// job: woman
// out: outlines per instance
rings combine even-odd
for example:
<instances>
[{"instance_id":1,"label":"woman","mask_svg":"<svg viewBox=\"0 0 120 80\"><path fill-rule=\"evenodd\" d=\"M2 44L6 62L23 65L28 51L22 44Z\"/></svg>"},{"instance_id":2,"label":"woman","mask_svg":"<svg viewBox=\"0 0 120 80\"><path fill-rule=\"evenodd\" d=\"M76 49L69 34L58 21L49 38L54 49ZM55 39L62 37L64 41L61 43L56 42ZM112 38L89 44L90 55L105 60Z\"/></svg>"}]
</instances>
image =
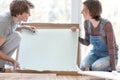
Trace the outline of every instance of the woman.
<instances>
[{"instance_id":1,"label":"woman","mask_svg":"<svg viewBox=\"0 0 120 80\"><path fill-rule=\"evenodd\" d=\"M117 55L118 49L116 43L114 34L111 22L101 17L102 9L102 8L101 4L99 0L85 0L87 1L83 2L83 9L81 13L83 14L85 20L84 23L85 35L85 39L83 39L79 37L79 42L80 42L85 45L87 45L91 44L93 47L89 54L87 55L81 64L80 67L81 70L86 70L84 69L88 68L92 71L109 71L116 70L116 66L118 58L118 53ZM72 31L76 31L76 27L72 27L71 29Z\"/></svg>"}]
</instances>

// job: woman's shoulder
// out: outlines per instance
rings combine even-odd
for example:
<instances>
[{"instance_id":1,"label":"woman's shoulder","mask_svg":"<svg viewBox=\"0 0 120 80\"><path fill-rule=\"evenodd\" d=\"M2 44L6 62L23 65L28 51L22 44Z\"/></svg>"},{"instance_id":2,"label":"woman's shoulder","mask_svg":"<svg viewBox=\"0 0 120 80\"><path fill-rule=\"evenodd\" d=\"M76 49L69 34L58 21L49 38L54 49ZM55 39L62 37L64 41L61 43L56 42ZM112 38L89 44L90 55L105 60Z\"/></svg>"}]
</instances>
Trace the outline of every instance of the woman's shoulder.
<instances>
[{"instance_id":1,"label":"woman's shoulder","mask_svg":"<svg viewBox=\"0 0 120 80\"><path fill-rule=\"evenodd\" d=\"M112 25L111 21L107 19L103 18L101 18L101 25L102 23L104 27L109 27L107 26Z\"/></svg>"},{"instance_id":2,"label":"woman's shoulder","mask_svg":"<svg viewBox=\"0 0 120 80\"><path fill-rule=\"evenodd\" d=\"M111 30L112 28L112 24L110 20L102 18L102 20L101 24L103 24L103 28L106 30L110 30L109 29Z\"/></svg>"},{"instance_id":3,"label":"woman's shoulder","mask_svg":"<svg viewBox=\"0 0 120 80\"><path fill-rule=\"evenodd\" d=\"M88 26L90 22L89 20L85 20L84 23L84 27L87 28L88 28Z\"/></svg>"},{"instance_id":4,"label":"woman's shoulder","mask_svg":"<svg viewBox=\"0 0 120 80\"><path fill-rule=\"evenodd\" d=\"M85 20L84 23L85 27L86 26L91 22L89 20Z\"/></svg>"},{"instance_id":5,"label":"woman's shoulder","mask_svg":"<svg viewBox=\"0 0 120 80\"><path fill-rule=\"evenodd\" d=\"M107 23L111 23L111 21L107 19L103 18L101 18L101 22L106 24Z\"/></svg>"},{"instance_id":6,"label":"woman's shoulder","mask_svg":"<svg viewBox=\"0 0 120 80\"><path fill-rule=\"evenodd\" d=\"M85 19L84 24L86 24L91 21L88 20L86 20Z\"/></svg>"}]
</instances>

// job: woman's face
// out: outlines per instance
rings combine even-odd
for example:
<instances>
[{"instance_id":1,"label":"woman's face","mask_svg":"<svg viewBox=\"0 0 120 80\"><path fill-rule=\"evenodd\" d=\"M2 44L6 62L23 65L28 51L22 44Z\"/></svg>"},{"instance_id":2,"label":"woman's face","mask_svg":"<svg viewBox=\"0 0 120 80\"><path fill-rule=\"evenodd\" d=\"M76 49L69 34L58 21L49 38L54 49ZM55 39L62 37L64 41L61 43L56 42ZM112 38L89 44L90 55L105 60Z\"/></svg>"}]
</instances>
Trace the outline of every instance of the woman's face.
<instances>
[{"instance_id":1,"label":"woman's face","mask_svg":"<svg viewBox=\"0 0 120 80\"><path fill-rule=\"evenodd\" d=\"M88 9L84 4L83 6L83 10L82 8L81 14L83 14L84 19L87 20L91 19L91 17Z\"/></svg>"}]
</instances>

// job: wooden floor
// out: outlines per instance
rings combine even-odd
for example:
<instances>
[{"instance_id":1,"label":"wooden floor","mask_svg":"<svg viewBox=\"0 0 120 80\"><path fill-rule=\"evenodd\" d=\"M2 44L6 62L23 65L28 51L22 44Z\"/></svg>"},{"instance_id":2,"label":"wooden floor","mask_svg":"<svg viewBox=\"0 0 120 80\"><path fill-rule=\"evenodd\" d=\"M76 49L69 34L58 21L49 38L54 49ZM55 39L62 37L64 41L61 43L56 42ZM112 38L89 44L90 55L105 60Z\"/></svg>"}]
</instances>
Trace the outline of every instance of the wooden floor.
<instances>
[{"instance_id":1,"label":"wooden floor","mask_svg":"<svg viewBox=\"0 0 120 80\"><path fill-rule=\"evenodd\" d=\"M68 75L64 76L66 75L61 75L57 76L56 74L40 74L26 73L0 73L0 80L103 80L105 79L100 79L95 77L85 76L72 76Z\"/></svg>"}]
</instances>

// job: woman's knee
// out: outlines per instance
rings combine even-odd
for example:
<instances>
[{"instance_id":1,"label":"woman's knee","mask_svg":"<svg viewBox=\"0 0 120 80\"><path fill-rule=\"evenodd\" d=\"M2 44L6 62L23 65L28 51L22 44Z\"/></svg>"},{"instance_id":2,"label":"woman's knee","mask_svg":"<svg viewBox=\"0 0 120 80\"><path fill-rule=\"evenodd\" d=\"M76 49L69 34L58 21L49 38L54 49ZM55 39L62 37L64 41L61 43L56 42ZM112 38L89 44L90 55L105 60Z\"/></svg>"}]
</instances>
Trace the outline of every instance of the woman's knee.
<instances>
[{"instance_id":1,"label":"woman's knee","mask_svg":"<svg viewBox=\"0 0 120 80\"><path fill-rule=\"evenodd\" d=\"M91 68L92 71L101 71L102 65L103 64L93 64Z\"/></svg>"},{"instance_id":2,"label":"woman's knee","mask_svg":"<svg viewBox=\"0 0 120 80\"><path fill-rule=\"evenodd\" d=\"M94 71L108 71L109 70L109 66L106 66L100 63L98 64L96 64L92 65L91 70Z\"/></svg>"},{"instance_id":3,"label":"woman's knee","mask_svg":"<svg viewBox=\"0 0 120 80\"><path fill-rule=\"evenodd\" d=\"M90 66L86 63L84 62L80 65L80 69L84 71L89 69Z\"/></svg>"}]
</instances>

